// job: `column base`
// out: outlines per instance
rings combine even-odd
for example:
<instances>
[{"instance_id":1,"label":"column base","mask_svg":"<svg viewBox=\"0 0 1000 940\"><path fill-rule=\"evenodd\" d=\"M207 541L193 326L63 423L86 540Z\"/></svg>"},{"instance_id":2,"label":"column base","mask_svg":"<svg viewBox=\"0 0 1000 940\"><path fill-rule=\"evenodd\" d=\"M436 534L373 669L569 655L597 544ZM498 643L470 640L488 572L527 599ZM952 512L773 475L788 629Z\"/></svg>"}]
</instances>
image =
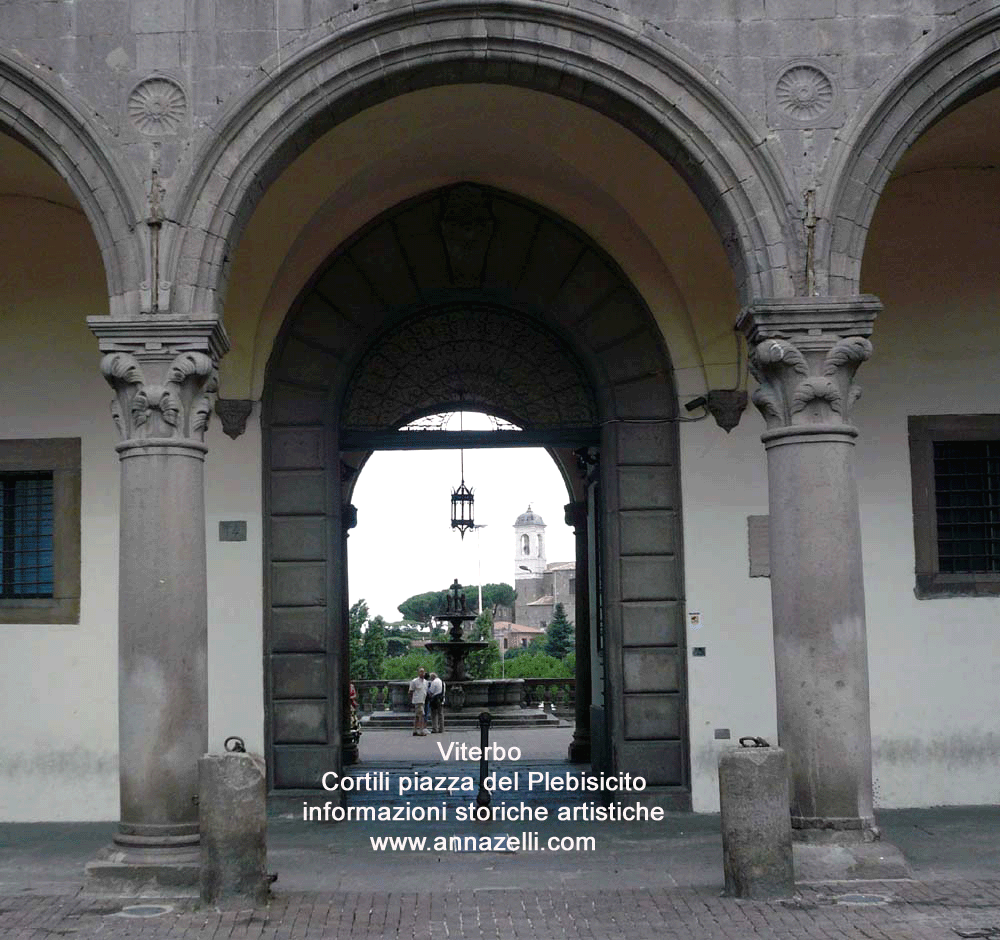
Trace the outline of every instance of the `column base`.
<instances>
[{"instance_id":1,"label":"column base","mask_svg":"<svg viewBox=\"0 0 1000 940\"><path fill-rule=\"evenodd\" d=\"M200 861L200 848L199 844L170 847L150 847L128 846L113 843L98 852L96 857L85 865L84 893L125 897L197 897L199 893Z\"/></svg>"},{"instance_id":2,"label":"column base","mask_svg":"<svg viewBox=\"0 0 1000 940\"><path fill-rule=\"evenodd\" d=\"M896 846L881 839L878 829L873 826L864 828L840 829L829 828L793 829L793 860L796 883L807 883L839 881L872 881L912 879L912 873L904 856Z\"/></svg>"},{"instance_id":3,"label":"column base","mask_svg":"<svg viewBox=\"0 0 1000 940\"><path fill-rule=\"evenodd\" d=\"M356 764L360 761L359 745L356 743L349 743L342 746L342 761L344 766L348 766Z\"/></svg>"},{"instance_id":4,"label":"column base","mask_svg":"<svg viewBox=\"0 0 1000 940\"><path fill-rule=\"evenodd\" d=\"M575 733L568 750L568 760L573 763L591 763L591 742L589 734L579 734Z\"/></svg>"}]
</instances>

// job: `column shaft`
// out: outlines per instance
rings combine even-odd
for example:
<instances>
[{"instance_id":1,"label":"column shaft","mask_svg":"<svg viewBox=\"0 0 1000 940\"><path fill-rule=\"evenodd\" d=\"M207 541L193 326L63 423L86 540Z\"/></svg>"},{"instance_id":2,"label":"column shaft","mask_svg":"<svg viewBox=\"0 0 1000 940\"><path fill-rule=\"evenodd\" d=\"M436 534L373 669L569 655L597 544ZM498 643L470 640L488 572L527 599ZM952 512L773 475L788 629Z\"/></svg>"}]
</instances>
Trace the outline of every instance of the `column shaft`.
<instances>
[{"instance_id":1,"label":"column shaft","mask_svg":"<svg viewBox=\"0 0 1000 940\"><path fill-rule=\"evenodd\" d=\"M341 599L342 619L342 649L340 665L342 713L342 743L341 750L344 766L356 764L360 760L359 745L351 740L351 718L350 695L351 671L357 664L351 662L350 649L350 612L348 562L348 543L350 531L357 523L357 508L351 504L343 504L341 518L342 534L342 595Z\"/></svg>"},{"instance_id":2,"label":"column shaft","mask_svg":"<svg viewBox=\"0 0 1000 940\"><path fill-rule=\"evenodd\" d=\"M779 740L789 757L792 827L800 840L868 840L874 833L866 626L857 487L852 464L858 431L848 423L852 406L861 394L853 379L858 367L871 356L870 334L879 303L874 297L850 298L799 298L762 302L744 311L738 324L749 342L749 365L759 385L752 397L769 427L762 437L767 452L770 513L771 582Z\"/></svg>"},{"instance_id":3,"label":"column shaft","mask_svg":"<svg viewBox=\"0 0 1000 940\"><path fill-rule=\"evenodd\" d=\"M870 829L873 825L869 699L865 613L857 492L853 471L854 433L790 429L765 433L770 493L771 577L779 741L789 751L793 826L798 829Z\"/></svg>"},{"instance_id":4,"label":"column shaft","mask_svg":"<svg viewBox=\"0 0 1000 940\"><path fill-rule=\"evenodd\" d=\"M207 603L203 465L206 447L198 444L172 445L129 443L119 447L121 459L121 519L119 609L119 745L121 824L114 841L125 844L198 842L197 762L208 750L207 715Z\"/></svg>"},{"instance_id":5,"label":"column shaft","mask_svg":"<svg viewBox=\"0 0 1000 940\"><path fill-rule=\"evenodd\" d=\"M591 760L590 710L592 701L591 688L590 607L587 514L587 505L584 501L570 503L565 506L565 522L574 528L576 552L575 595L575 728L568 756L570 761L584 763Z\"/></svg>"}]
</instances>

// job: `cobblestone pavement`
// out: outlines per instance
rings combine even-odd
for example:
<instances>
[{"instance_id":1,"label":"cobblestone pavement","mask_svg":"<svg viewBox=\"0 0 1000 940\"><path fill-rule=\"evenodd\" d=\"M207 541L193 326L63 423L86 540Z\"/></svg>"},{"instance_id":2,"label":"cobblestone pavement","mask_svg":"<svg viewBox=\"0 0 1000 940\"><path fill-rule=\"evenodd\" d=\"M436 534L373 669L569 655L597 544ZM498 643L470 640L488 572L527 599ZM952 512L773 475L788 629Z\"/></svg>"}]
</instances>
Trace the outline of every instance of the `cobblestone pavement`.
<instances>
[{"instance_id":1,"label":"cobblestone pavement","mask_svg":"<svg viewBox=\"0 0 1000 940\"><path fill-rule=\"evenodd\" d=\"M771 902L738 901L697 889L586 891L534 889L473 890L435 893L392 893L278 894L266 910L202 910L192 901L124 902L75 896L0 896L0 937L4 940L40 940L53 937L108 938L272 938L286 940L333 938L488 938L641 940L779 938L856 938L860 940L929 940L964 937L1000 937L1000 881L961 881L929 883L906 882L841 884L803 888L795 899Z\"/></svg>"},{"instance_id":2,"label":"cobblestone pavement","mask_svg":"<svg viewBox=\"0 0 1000 940\"><path fill-rule=\"evenodd\" d=\"M698 938L810 940L924 940L966 937L1000 940L1000 807L953 807L882 812L879 818L888 840L902 850L913 868L914 880L802 885L796 897L785 901L751 902L722 897L722 863L718 816L674 813L660 825L614 824L601 831L597 851L550 856L545 853L372 852L369 837L383 830L367 824L308 824L294 817L269 820L268 868L280 874L270 907L259 909L204 910L193 900L126 900L83 894L83 865L113 835L114 823L0 824L0 940L49 940L53 938L266 938L276 940L375 938L537 940L625 940ZM400 830L403 835L424 831L417 825Z\"/></svg>"}]
</instances>

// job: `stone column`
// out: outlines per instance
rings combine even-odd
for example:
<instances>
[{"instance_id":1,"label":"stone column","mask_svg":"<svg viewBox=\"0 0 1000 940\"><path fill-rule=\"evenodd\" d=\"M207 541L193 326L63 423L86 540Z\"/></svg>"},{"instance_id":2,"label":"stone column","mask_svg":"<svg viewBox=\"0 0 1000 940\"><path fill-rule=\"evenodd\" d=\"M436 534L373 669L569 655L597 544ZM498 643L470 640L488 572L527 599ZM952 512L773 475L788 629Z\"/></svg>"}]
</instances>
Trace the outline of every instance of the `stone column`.
<instances>
[{"instance_id":1,"label":"stone column","mask_svg":"<svg viewBox=\"0 0 1000 940\"><path fill-rule=\"evenodd\" d=\"M119 764L121 819L111 848L87 868L93 880L174 886L198 884L198 760L207 752L207 618L206 545L203 472L206 447L203 441L217 390L217 364L229 345L219 321L157 320L132 321L92 318L89 322L104 355L100 369L114 391L112 415L122 440L116 447L121 463L119 610Z\"/></svg>"},{"instance_id":2,"label":"stone column","mask_svg":"<svg viewBox=\"0 0 1000 940\"><path fill-rule=\"evenodd\" d=\"M350 693L351 669L357 664L351 663L350 650L350 611L348 565L348 541L350 532L357 524L357 508L352 504L343 504L341 518L343 538L342 543L342 617L343 628L341 666L341 696L343 709L342 746L343 764L347 766L359 762L359 745L350 741Z\"/></svg>"},{"instance_id":3,"label":"stone column","mask_svg":"<svg viewBox=\"0 0 1000 940\"><path fill-rule=\"evenodd\" d=\"M779 742L789 755L793 831L799 841L869 841L878 835L874 825L865 610L857 488L853 460L858 430L849 423L851 407L861 394L854 382L855 371L873 352L869 338L880 303L867 296L841 299L801 298L763 302L744 310L737 325L748 338L750 367L759 385L752 398L768 425L762 437L767 453L769 485L771 578Z\"/></svg>"},{"instance_id":4,"label":"stone column","mask_svg":"<svg viewBox=\"0 0 1000 940\"><path fill-rule=\"evenodd\" d=\"M565 505L565 523L574 529L576 550L575 597L575 728L568 755L570 762L589 763L591 759L590 712L592 698L591 689L590 602L587 515L587 501L576 501Z\"/></svg>"}]
</instances>

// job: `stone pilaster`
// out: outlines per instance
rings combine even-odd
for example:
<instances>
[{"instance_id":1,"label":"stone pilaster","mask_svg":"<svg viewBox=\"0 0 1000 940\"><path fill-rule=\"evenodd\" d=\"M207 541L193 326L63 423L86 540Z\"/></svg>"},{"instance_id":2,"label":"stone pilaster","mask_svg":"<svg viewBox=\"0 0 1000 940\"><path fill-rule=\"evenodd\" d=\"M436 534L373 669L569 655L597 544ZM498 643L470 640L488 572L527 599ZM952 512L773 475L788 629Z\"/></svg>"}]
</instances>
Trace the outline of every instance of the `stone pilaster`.
<instances>
[{"instance_id":1,"label":"stone pilaster","mask_svg":"<svg viewBox=\"0 0 1000 940\"><path fill-rule=\"evenodd\" d=\"M207 751L207 588L203 466L207 450L204 440L218 385L217 364L229 346L220 321L166 320L124 321L93 317L89 322L104 355L100 370L114 391L111 412L122 441L116 447L121 463L119 611L119 763L121 818L113 846L87 868L94 880L151 884L163 887L198 883L198 761Z\"/></svg>"},{"instance_id":2,"label":"stone pilaster","mask_svg":"<svg viewBox=\"0 0 1000 940\"><path fill-rule=\"evenodd\" d=\"M590 763L591 757L590 709L592 700L591 687L590 606L587 513L587 502L577 501L565 505L565 522L574 529L576 550L575 599L575 652L576 660L575 683L575 728L568 755L571 762Z\"/></svg>"},{"instance_id":3,"label":"stone pilaster","mask_svg":"<svg viewBox=\"0 0 1000 940\"><path fill-rule=\"evenodd\" d=\"M869 338L880 304L874 297L808 298L762 302L744 310L737 325L748 338L750 368L759 384L752 398L768 426L762 437L767 453L769 482L771 578L779 742L789 754L792 822L797 839L863 841L874 838L867 646L858 500L853 460L857 429L849 424L851 408L861 394L854 380L857 369L873 353Z\"/></svg>"},{"instance_id":4,"label":"stone pilaster","mask_svg":"<svg viewBox=\"0 0 1000 940\"><path fill-rule=\"evenodd\" d=\"M345 503L342 507L341 516L343 540L342 547L342 620L343 628L341 666L341 692L343 709L342 746L342 757L345 767L356 763L360 760L359 745L350 740L350 725L351 721L350 702L351 669L357 665L351 662L350 651L350 610L348 572L348 554L347 545L351 529L356 527L358 519L357 509L353 504ZM353 478L355 471L347 479Z\"/></svg>"}]
</instances>

